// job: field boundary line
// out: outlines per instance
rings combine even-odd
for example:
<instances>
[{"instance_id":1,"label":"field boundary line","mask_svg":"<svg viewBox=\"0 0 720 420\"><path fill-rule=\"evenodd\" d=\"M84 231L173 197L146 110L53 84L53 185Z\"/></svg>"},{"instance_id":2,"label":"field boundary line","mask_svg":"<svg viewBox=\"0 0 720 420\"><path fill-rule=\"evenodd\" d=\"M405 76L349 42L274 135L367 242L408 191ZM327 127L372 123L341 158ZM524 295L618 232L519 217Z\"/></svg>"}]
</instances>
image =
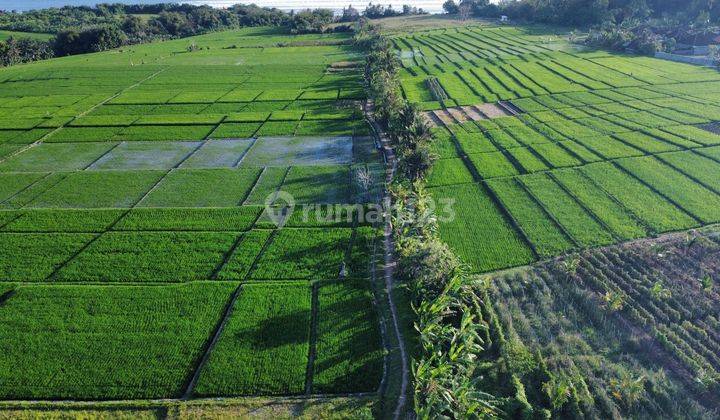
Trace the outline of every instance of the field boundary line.
<instances>
[{"instance_id":1,"label":"field boundary line","mask_svg":"<svg viewBox=\"0 0 720 420\"><path fill-rule=\"evenodd\" d=\"M122 144L126 142L124 141L120 141L109 149L103 153L87 165L86 166L82 168L82 172L87 170L96 163L109 154L114 150L120 146Z\"/></svg>"},{"instance_id":2,"label":"field boundary line","mask_svg":"<svg viewBox=\"0 0 720 420\"><path fill-rule=\"evenodd\" d=\"M548 173L548 178L566 194L584 211L602 227L613 237L614 242L621 242L622 238L594 212L573 192L563 183L555 175L552 171Z\"/></svg>"},{"instance_id":3,"label":"field boundary line","mask_svg":"<svg viewBox=\"0 0 720 420\"><path fill-rule=\"evenodd\" d=\"M394 246L392 238L392 227L390 219L386 218L383 231L384 257L383 271L391 321L396 338L401 361L401 384L395 409L393 413L393 419L398 420L405 412L409 378L409 362L404 340L399 324L399 318L398 311L393 298L393 293L395 289L394 271L397 264L394 253ZM368 100L365 105L365 115L379 138L386 161L391 166L386 168L386 186L383 192L383 201L390 200L387 186L392 180L396 172L397 164L394 151L390 145L389 140L384 134L380 126L372 117L373 103Z\"/></svg>"},{"instance_id":4,"label":"field boundary line","mask_svg":"<svg viewBox=\"0 0 720 420\"><path fill-rule=\"evenodd\" d=\"M135 208L146 198L152 193L155 189L170 173L174 171L174 168L170 168L172 169L167 170L143 195L134 204L130 206L130 210L134 209Z\"/></svg>"},{"instance_id":5,"label":"field boundary line","mask_svg":"<svg viewBox=\"0 0 720 420\"><path fill-rule=\"evenodd\" d=\"M250 145L235 162L232 167L234 168L238 168L243 161L244 159L255 145L259 139L258 137L251 137L252 141Z\"/></svg>"},{"instance_id":6,"label":"field boundary line","mask_svg":"<svg viewBox=\"0 0 720 420\"><path fill-rule=\"evenodd\" d=\"M122 89L113 95L98 103L86 110L72 117L72 119L59 127L57 127L44 135L39 139L1 158L0 159L0 163L4 162L4 161L28 150L43 142L43 141L64 128L73 121L78 118L86 115L101 106L116 98L128 90L138 86L146 81L151 79L170 68L170 66L161 69L134 84Z\"/></svg>"},{"instance_id":7,"label":"field boundary line","mask_svg":"<svg viewBox=\"0 0 720 420\"><path fill-rule=\"evenodd\" d=\"M659 190L631 172L615 161L612 161L611 164L625 174L643 185L662 198L667 202L688 216L698 224L699 227L705 225L705 222L675 201L667 196L667 195L659 191Z\"/></svg>"},{"instance_id":8,"label":"field boundary line","mask_svg":"<svg viewBox=\"0 0 720 420\"><path fill-rule=\"evenodd\" d=\"M240 282L227 303L222 316L215 328L212 336L206 344L201 357L196 365L192 376L182 396L181 400L185 400L190 399L201 373L209 358L212 351L219 340L232 313L236 302L241 293L244 285Z\"/></svg>"},{"instance_id":9,"label":"field boundary line","mask_svg":"<svg viewBox=\"0 0 720 420\"><path fill-rule=\"evenodd\" d=\"M264 166L263 165L262 169L255 182L248 192L247 195L241 204L241 205L245 205L248 204L247 201L248 199L252 194L255 190L257 186L260 179L265 173L268 167ZM253 223L253 227L254 225L256 223Z\"/></svg>"},{"instance_id":10,"label":"field boundary line","mask_svg":"<svg viewBox=\"0 0 720 420\"><path fill-rule=\"evenodd\" d=\"M263 255L267 248L274 240L277 235L278 230L274 229L268 237L260 250L253 261L247 272L242 280L245 281L249 281L251 280L250 276L256 268L259 261Z\"/></svg>"},{"instance_id":11,"label":"field boundary line","mask_svg":"<svg viewBox=\"0 0 720 420\"><path fill-rule=\"evenodd\" d=\"M577 173L608 197L636 222L646 230L648 234L657 233L646 221L639 216L613 194L589 176L581 169L577 169Z\"/></svg>"},{"instance_id":12,"label":"field boundary line","mask_svg":"<svg viewBox=\"0 0 720 420\"><path fill-rule=\"evenodd\" d=\"M305 390L305 395L311 395L313 391L313 386L315 366L314 367L317 354L318 325L319 315L319 282L315 281L312 285L311 294L311 313L309 337L308 348L308 359L306 367Z\"/></svg>"},{"instance_id":13,"label":"field boundary line","mask_svg":"<svg viewBox=\"0 0 720 420\"><path fill-rule=\"evenodd\" d=\"M218 275L222 269L227 263L234 253L238 247L244 240L246 236L247 232L240 232L230 248L223 256L223 258L217 265L210 276L210 280L216 280Z\"/></svg>"},{"instance_id":14,"label":"field boundary line","mask_svg":"<svg viewBox=\"0 0 720 420\"><path fill-rule=\"evenodd\" d=\"M239 200L237 206L241 206L247 201L262 175L265 171L265 167L263 167L262 170L259 170L257 176L256 176L251 188L247 190L241 200ZM250 169L252 168L247 168Z\"/></svg>"},{"instance_id":15,"label":"field boundary line","mask_svg":"<svg viewBox=\"0 0 720 420\"><path fill-rule=\"evenodd\" d=\"M720 196L720 190L717 186L713 186L699 179L666 160L661 157L663 156L653 156L654 159L660 162L660 163L681 174L697 184L715 194ZM698 154L696 156L704 157L704 155ZM683 153L689 152L688 150Z\"/></svg>"},{"instance_id":16,"label":"field boundary line","mask_svg":"<svg viewBox=\"0 0 720 420\"><path fill-rule=\"evenodd\" d=\"M47 172L47 173L36 180L32 182L28 185L19 190L0 202L0 205L5 203L14 198L25 191L31 188L38 183L52 175L55 172Z\"/></svg>"},{"instance_id":17,"label":"field boundary line","mask_svg":"<svg viewBox=\"0 0 720 420\"><path fill-rule=\"evenodd\" d=\"M198 145L197 145L189 152L179 161L174 165L173 165L172 169L179 169L181 165L196 153L205 145L209 142L209 139L205 138L207 139L200 140ZM182 168L185 169L187 168Z\"/></svg>"},{"instance_id":18,"label":"field boundary line","mask_svg":"<svg viewBox=\"0 0 720 420\"><path fill-rule=\"evenodd\" d=\"M517 186L524 191L527 196L540 207L541 210L545 213L549 220L553 222L560 231L574 246L574 248L584 248L568 231L564 225L562 225L555 215L553 215L542 201L529 189L525 183L518 178L513 178Z\"/></svg>"},{"instance_id":19,"label":"field boundary line","mask_svg":"<svg viewBox=\"0 0 720 420\"><path fill-rule=\"evenodd\" d=\"M490 198L494 205L505 219L509 222L512 228L517 232L533 254L534 260L540 260L540 255L536 247L519 223L506 207L502 200L496 195L494 190L489 186L481 176L477 169L463 149L455 136L453 131L442 121L442 126L450 132L453 143L457 153L462 152L461 159L471 174L474 180L473 184L477 184ZM515 158L502 148L498 147L495 141L486 136L492 145L499 151L515 166Z\"/></svg>"}]
</instances>

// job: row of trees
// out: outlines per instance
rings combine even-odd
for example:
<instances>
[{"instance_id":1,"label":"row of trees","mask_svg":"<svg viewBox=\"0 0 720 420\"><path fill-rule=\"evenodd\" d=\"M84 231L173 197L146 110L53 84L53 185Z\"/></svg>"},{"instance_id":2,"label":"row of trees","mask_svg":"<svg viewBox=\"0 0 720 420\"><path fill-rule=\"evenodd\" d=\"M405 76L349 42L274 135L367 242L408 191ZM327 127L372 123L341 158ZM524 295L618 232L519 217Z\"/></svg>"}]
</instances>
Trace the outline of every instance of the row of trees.
<instances>
[{"instance_id":1,"label":"row of trees","mask_svg":"<svg viewBox=\"0 0 720 420\"><path fill-rule=\"evenodd\" d=\"M516 19L575 26L598 24L608 21L618 23L630 20L669 19L695 24L720 23L720 3L710 0L511 0L493 4L488 0L460 0L458 4L455 0L447 0L443 6L446 13L482 17L497 17L503 14Z\"/></svg>"},{"instance_id":2,"label":"row of trees","mask_svg":"<svg viewBox=\"0 0 720 420\"><path fill-rule=\"evenodd\" d=\"M325 9L308 10L297 13L288 13L275 9L261 8L254 5L236 5L226 9L219 9L206 6L178 5L129 6L121 5L99 5L95 8L85 7L66 7L59 9L46 9L22 13L0 13L0 28L30 32L55 32L55 37L48 41L31 41L24 39L10 39L0 43L0 63L4 66L54 57L102 51L122 46L147 42L158 39L168 39L191 36L218 30L252 26L283 26L293 33L312 33L325 32L335 20L332 11ZM147 13L154 13L149 18Z\"/></svg>"},{"instance_id":3,"label":"row of trees","mask_svg":"<svg viewBox=\"0 0 720 420\"><path fill-rule=\"evenodd\" d=\"M477 357L483 350L482 331L485 327L478 309L478 299L461 263L451 250L437 236L437 225L433 210L432 199L424 187L424 180L436 157L430 151L431 138L429 129L418 110L403 98L398 80L398 59L389 41L378 33L377 29L364 22L356 34L357 44L366 51L365 77L369 95L375 105L375 119L383 126L397 154L398 172L389 189L393 205L393 233L399 262L397 275L408 288L415 313L420 355L413 362L413 375L415 383L415 410L419 418L460 418L495 414L497 410L494 397L478 390L475 383L477 379Z\"/></svg>"}]
</instances>

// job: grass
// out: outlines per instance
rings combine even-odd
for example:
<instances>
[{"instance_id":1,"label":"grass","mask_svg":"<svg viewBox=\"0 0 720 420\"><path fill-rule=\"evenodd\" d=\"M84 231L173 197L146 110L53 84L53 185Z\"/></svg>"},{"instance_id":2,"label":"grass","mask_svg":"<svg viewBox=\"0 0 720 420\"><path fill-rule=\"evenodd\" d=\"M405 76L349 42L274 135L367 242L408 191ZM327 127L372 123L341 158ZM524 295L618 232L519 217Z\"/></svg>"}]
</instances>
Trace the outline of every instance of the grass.
<instances>
[{"instance_id":1,"label":"grass","mask_svg":"<svg viewBox=\"0 0 720 420\"><path fill-rule=\"evenodd\" d=\"M304 392L310 332L311 306L310 286L303 283L285 283L281 284L249 284L243 285L228 322L203 371L194 392L198 396L265 395L278 395L299 394Z\"/></svg>"},{"instance_id":2,"label":"grass","mask_svg":"<svg viewBox=\"0 0 720 420\"><path fill-rule=\"evenodd\" d=\"M13 384L0 390L2 399L115 399L179 397L210 334L235 286L227 283L194 283L185 285L154 287L130 286L28 286L18 287L12 297L6 301L0 314L0 333L8 345L0 358L0 376L4 384Z\"/></svg>"}]
</instances>

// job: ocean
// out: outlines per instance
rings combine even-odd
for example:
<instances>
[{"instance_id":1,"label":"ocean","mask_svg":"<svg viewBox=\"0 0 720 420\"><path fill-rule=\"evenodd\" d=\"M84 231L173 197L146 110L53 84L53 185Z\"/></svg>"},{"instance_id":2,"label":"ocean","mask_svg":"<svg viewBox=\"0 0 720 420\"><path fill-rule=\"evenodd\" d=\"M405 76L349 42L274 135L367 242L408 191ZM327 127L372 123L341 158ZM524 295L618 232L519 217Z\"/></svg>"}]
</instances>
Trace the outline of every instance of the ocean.
<instances>
[{"instance_id":1,"label":"ocean","mask_svg":"<svg viewBox=\"0 0 720 420\"><path fill-rule=\"evenodd\" d=\"M305 9L309 7L314 8L326 8L338 11L350 5L360 10L364 9L371 1L343 0L315 0L311 2L298 0L249 0L245 1L217 0L178 0L177 3L187 3L196 5L205 4L215 7L225 7L239 3L253 3L263 7L274 7L285 11ZM28 11L29 10L70 5L78 6L83 5L94 5L98 3L153 4L171 2L159 0L28 0L0 0L0 10ZM409 4L415 7L422 8L431 13L438 13L442 11L443 0L393 1L374 1L375 4L391 5L396 9L401 9L403 4Z\"/></svg>"}]
</instances>

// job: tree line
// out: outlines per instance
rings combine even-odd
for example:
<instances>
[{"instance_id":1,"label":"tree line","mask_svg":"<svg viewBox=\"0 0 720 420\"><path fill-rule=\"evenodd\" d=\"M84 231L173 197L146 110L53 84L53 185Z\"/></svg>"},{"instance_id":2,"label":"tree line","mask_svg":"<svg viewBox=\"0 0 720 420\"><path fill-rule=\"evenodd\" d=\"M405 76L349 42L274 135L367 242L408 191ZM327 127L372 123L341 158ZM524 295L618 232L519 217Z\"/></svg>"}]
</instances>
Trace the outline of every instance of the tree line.
<instances>
[{"instance_id":1,"label":"tree line","mask_svg":"<svg viewBox=\"0 0 720 420\"><path fill-rule=\"evenodd\" d=\"M446 13L456 15L463 19L471 17L490 18L498 18L502 15L514 20L544 23L583 28L589 28L589 36L585 38L585 43L592 46L651 55L658 51L672 52L678 44L705 45L711 42L720 32L720 3L713 0L511 0L493 4L488 0L447 0L443 6Z\"/></svg>"},{"instance_id":2,"label":"tree line","mask_svg":"<svg viewBox=\"0 0 720 420\"><path fill-rule=\"evenodd\" d=\"M221 30L245 27L266 26L282 27L295 34L335 31L351 31L353 26L341 23L355 21L363 15L371 17L421 13L423 11L406 5L402 11L371 5L362 13L351 7L344 10L342 16L338 17L329 9L304 10L299 12L285 12L278 9L238 4L225 9L184 4L128 5L120 4L100 4L94 7L76 6L35 10L21 13L0 11L0 29L24 32L47 33L56 34L50 41L32 41L24 39L10 39L0 42L0 65L4 66L61 56L94 52L161 39L181 38Z\"/></svg>"},{"instance_id":3,"label":"tree line","mask_svg":"<svg viewBox=\"0 0 720 420\"><path fill-rule=\"evenodd\" d=\"M418 109L404 98L400 88L398 74L400 63L390 41L379 33L378 28L362 20L356 33L356 44L366 52L365 78L368 95L375 105L373 118L381 125L388 136L397 157L397 173L388 189L392 205L392 229L398 261L398 276L408 291L415 317L416 340L408 340L418 345L412 365L414 386L414 409L419 419L480 417L497 415L499 410L496 398L479 390L476 386L479 355L483 352L485 327L479 307L480 298L461 261L437 235L438 227L431 196L425 187L425 179L437 157L431 150L432 137L429 128Z\"/></svg>"}]
</instances>

